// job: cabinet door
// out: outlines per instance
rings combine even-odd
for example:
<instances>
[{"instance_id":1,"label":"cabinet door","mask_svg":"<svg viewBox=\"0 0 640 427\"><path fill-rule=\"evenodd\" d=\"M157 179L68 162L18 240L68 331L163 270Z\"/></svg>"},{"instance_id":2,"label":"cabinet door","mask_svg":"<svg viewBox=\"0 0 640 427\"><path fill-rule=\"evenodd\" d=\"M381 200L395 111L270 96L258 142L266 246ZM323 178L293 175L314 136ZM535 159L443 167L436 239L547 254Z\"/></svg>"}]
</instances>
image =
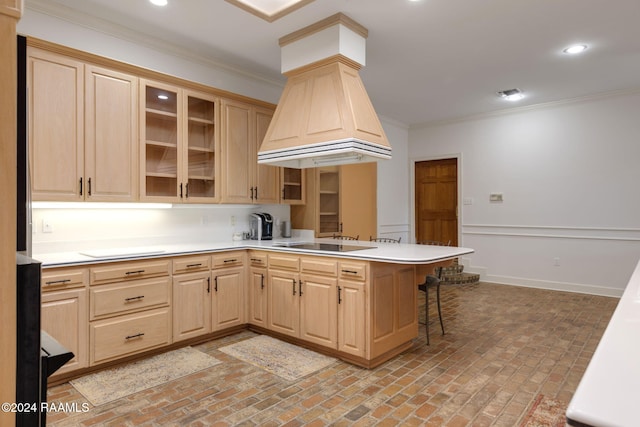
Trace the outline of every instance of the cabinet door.
<instances>
[{"instance_id":1,"label":"cabinet door","mask_svg":"<svg viewBox=\"0 0 640 427\"><path fill-rule=\"evenodd\" d=\"M34 48L29 48L28 55L29 129L29 158L30 164L32 196L34 200L83 201L83 189L84 138L83 63Z\"/></svg>"},{"instance_id":2,"label":"cabinet door","mask_svg":"<svg viewBox=\"0 0 640 427\"><path fill-rule=\"evenodd\" d=\"M255 137L253 146L252 161L255 170L254 187L254 203L260 203L277 204L279 201L279 167L257 164L257 153L267 131L270 122L273 116L273 111L262 108L255 108Z\"/></svg>"},{"instance_id":3,"label":"cabinet door","mask_svg":"<svg viewBox=\"0 0 640 427\"><path fill-rule=\"evenodd\" d=\"M137 200L138 176L138 162L137 158L138 146L138 124L137 115L138 79L133 76L98 67L87 65L85 69L85 94L86 116L85 139L85 161L86 199L94 201L133 201Z\"/></svg>"},{"instance_id":4,"label":"cabinet door","mask_svg":"<svg viewBox=\"0 0 640 427\"><path fill-rule=\"evenodd\" d=\"M340 229L343 235L360 236L361 241L377 235L377 162L340 166Z\"/></svg>"},{"instance_id":5,"label":"cabinet door","mask_svg":"<svg viewBox=\"0 0 640 427\"><path fill-rule=\"evenodd\" d=\"M292 205L303 205L306 203L305 170L301 169L289 168L283 167L280 172L280 180L281 202Z\"/></svg>"},{"instance_id":6,"label":"cabinet door","mask_svg":"<svg viewBox=\"0 0 640 427\"><path fill-rule=\"evenodd\" d=\"M249 289L249 296L250 300L249 309L249 323L258 326L267 327L267 291L266 287L267 279L267 272L266 268L257 268L254 267L250 268Z\"/></svg>"},{"instance_id":7,"label":"cabinet door","mask_svg":"<svg viewBox=\"0 0 640 427\"><path fill-rule=\"evenodd\" d=\"M226 269L214 270L212 274L213 276L213 331L230 327L241 325L245 323L244 285L245 281L245 267L227 268Z\"/></svg>"},{"instance_id":8,"label":"cabinet door","mask_svg":"<svg viewBox=\"0 0 640 427\"><path fill-rule=\"evenodd\" d=\"M185 91L184 100L185 105L183 109L186 113L184 134L186 139L184 156L185 162L184 169L187 173L181 180L185 187L184 192L185 200L189 202L217 202L219 195L219 180L217 180L219 172L219 140L217 132L218 102L216 98L208 94Z\"/></svg>"},{"instance_id":9,"label":"cabinet door","mask_svg":"<svg viewBox=\"0 0 640 427\"><path fill-rule=\"evenodd\" d=\"M300 299L298 295L298 273L282 271L276 271L270 270L268 274L268 319L269 329L277 332L296 337L299 337L299 333L300 329L299 325Z\"/></svg>"},{"instance_id":10,"label":"cabinet door","mask_svg":"<svg viewBox=\"0 0 640 427\"><path fill-rule=\"evenodd\" d=\"M356 282L344 281L340 280L338 287L338 350L347 353L364 358L366 354L366 311L365 284Z\"/></svg>"},{"instance_id":11,"label":"cabinet door","mask_svg":"<svg viewBox=\"0 0 640 427\"><path fill-rule=\"evenodd\" d=\"M301 318L300 322L301 334L301 338L307 341L315 343L335 349L337 348L337 279L326 277L306 275L302 275L300 289L301 294L300 297L301 304L300 311Z\"/></svg>"},{"instance_id":12,"label":"cabinet door","mask_svg":"<svg viewBox=\"0 0 640 427\"><path fill-rule=\"evenodd\" d=\"M177 275L173 277L173 342L175 342L205 334L211 331L211 289L210 272L205 272Z\"/></svg>"},{"instance_id":13,"label":"cabinet door","mask_svg":"<svg viewBox=\"0 0 640 427\"><path fill-rule=\"evenodd\" d=\"M254 131L251 125L251 105L230 100L222 100L222 144L223 158L222 171L224 175L222 193L223 201L229 203L252 203L254 194L253 177L253 171L255 167L251 153L253 149L252 144Z\"/></svg>"},{"instance_id":14,"label":"cabinet door","mask_svg":"<svg viewBox=\"0 0 640 427\"><path fill-rule=\"evenodd\" d=\"M41 301L41 321L42 329L48 333L66 348L74 353L74 357L55 373L54 376L79 369L88 366L88 315L87 292L85 288L42 293Z\"/></svg>"},{"instance_id":15,"label":"cabinet door","mask_svg":"<svg viewBox=\"0 0 640 427\"><path fill-rule=\"evenodd\" d=\"M160 83L148 81L141 79L140 87L140 198L147 200L174 202L181 201L179 189L179 166L182 162L181 141L182 118L178 113L181 100L181 94L178 88Z\"/></svg>"}]
</instances>

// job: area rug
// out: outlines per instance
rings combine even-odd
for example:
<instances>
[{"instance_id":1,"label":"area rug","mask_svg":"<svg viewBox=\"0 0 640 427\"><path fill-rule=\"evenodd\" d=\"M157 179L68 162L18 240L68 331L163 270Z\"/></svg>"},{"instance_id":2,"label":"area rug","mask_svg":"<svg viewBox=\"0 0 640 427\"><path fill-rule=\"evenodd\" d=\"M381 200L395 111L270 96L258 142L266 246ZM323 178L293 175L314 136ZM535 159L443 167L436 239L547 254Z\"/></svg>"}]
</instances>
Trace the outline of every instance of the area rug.
<instances>
[{"instance_id":1,"label":"area rug","mask_svg":"<svg viewBox=\"0 0 640 427\"><path fill-rule=\"evenodd\" d=\"M222 363L221 361L191 347L185 347L176 350L161 354L145 359L71 380L70 384L76 389L94 406L102 405L143 390L151 388Z\"/></svg>"},{"instance_id":2,"label":"area rug","mask_svg":"<svg viewBox=\"0 0 640 427\"><path fill-rule=\"evenodd\" d=\"M519 427L564 427L566 424L566 419L565 414L567 406L567 403L555 399L549 398L539 393L527 415Z\"/></svg>"},{"instance_id":3,"label":"area rug","mask_svg":"<svg viewBox=\"0 0 640 427\"><path fill-rule=\"evenodd\" d=\"M260 335L243 341L219 348L222 352L272 373L286 380L295 381L330 365L335 362L335 358L325 356L309 350L287 343L265 335Z\"/></svg>"}]
</instances>

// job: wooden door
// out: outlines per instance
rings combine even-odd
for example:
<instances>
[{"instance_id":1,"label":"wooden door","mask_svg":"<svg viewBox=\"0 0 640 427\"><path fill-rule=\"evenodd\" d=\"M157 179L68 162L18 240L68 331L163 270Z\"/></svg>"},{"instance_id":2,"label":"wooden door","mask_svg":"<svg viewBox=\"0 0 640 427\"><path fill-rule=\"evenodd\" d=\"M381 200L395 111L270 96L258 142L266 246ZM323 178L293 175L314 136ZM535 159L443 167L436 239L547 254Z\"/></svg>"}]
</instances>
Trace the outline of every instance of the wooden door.
<instances>
[{"instance_id":1,"label":"wooden door","mask_svg":"<svg viewBox=\"0 0 640 427\"><path fill-rule=\"evenodd\" d=\"M255 162L250 161L251 157L250 153L253 130L251 126L251 105L229 100L222 100L222 132L221 145L223 153L222 168L223 175L222 192L222 201L228 203L253 203L253 185L252 168L255 168Z\"/></svg>"},{"instance_id":2,"label":"wooden door","mask_svg":"<svg viewBox=\"0 0 640 427\"><path fill-rule=\"evenodd\" d=\"M245 323L244 285L245 279L245 268L243 267L222 269L213 272L213 331L217 330L240 325Z\"/></svg>"},{"instance_id":3,"label":"wooden door","mask_svg":"<svg viewBox=\"0 0 640 427\"><path fill-rule=\"evenodd\" d=\"M136 201L138 192L138 162L137 158L138 146L138 124L137 115L138 79L133 76L98 67L87 65L85 69L85 100L86 112L85 143L85 162L86 200L119 202Z\"/></svg>"},{"instance_id":4,"label":"wooden door","mask_svg":"<svg viewBox=\"0 0 640 427\"><path fill-rule=\"evenodd\" d=\"M255 108L255 138L254 149L252 155L252 162L255 169L254 189L254 203L262 203L275 204L279 203L279 167L267 165L257 165L257 153L266 133L273 116L273 111L262 108Z\"/></svg>"},{"instance_id":5,"label":"wooden door","mask_svg":"<svg viewBox=\"0 0 640 427\"><path fill-rule=\"evenodd\" d=\"M298 295L298 273L282 271L276 271L270 270L268 274L268 322L270 330L295 337L299 337L299 313L300 299Z\"/></svg>"},{"instance_id":6,"label":"wooden door","mask_svg":"<svg viewBox=\"0 0 640 427\"><path fill-rule=\"evenodd\" d=\"M174 276L173 281L173 307L172 312L173 318L173 342L175 342L205 334L211 331L211 291L210 272L206 272L178 275Z\"/></svg>"},{"instance_id":7,"label":"wooden door","mask_svg":"<svg viewBox=\"0 0 640 427\"><path fill-rule=\"evenodd\" d=\"M359 236L359 240L366 240L377 235L377 162L349 165L340 166L340 212L341 234L351 236Z\"/></svg>"},{"instance_id":8,"label":"wooden door","mask_svg":"<svg viewBox=\"0 0 640 427\"><path fill-rule=\"evenodd\" d=\"M305 340L311 342L335 349L337 348L337 278L306 275L301 275L302 284L299 288L300 292L301 304L300 310L301 316L301 332L300 337Z\"/></svg>"},{"instance_id":9,"label":"wooden door","mask_svg":"<svg viewBox=\"0 0 640 427\"><path fill-rule=\"evenodd\" d=\"M458 246L457 193L457 158L447 159L419 162L415 162L415 208L416 242L431 240L432 241L449 242L453 246Z\"/></svg>"},{"instance_id":10,"label":"wooden door","mask_svg":"<svg viewBox=\"0 0 640 427\"><path fill-rule=\"evenodd\" d=\"M84 199L82 180L84 169L84 109L83 64L78 61L31 47L28 53L29 126L29 154L32 194L33 200L80 201Z\"/></svg>"}]
</instances>

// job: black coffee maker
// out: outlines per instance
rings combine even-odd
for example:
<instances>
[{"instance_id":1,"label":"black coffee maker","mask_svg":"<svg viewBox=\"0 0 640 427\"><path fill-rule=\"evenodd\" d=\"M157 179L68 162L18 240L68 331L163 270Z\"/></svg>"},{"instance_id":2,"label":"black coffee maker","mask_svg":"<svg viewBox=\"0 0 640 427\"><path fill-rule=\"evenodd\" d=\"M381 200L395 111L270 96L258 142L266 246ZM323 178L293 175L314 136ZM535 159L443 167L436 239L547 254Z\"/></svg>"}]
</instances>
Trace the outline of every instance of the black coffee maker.
<instances>
[{"instance_id":1,"label":"black coffee maker","mask_svg":"<svg viewBox=\"0 0 640 427\"><path fill-rule=\"evenodd\" d=\"M271 240L273 237L273 220L272 216L268 213L252 213L250 220L250 239L255 240Z\"/></svg>"}]
</instances>

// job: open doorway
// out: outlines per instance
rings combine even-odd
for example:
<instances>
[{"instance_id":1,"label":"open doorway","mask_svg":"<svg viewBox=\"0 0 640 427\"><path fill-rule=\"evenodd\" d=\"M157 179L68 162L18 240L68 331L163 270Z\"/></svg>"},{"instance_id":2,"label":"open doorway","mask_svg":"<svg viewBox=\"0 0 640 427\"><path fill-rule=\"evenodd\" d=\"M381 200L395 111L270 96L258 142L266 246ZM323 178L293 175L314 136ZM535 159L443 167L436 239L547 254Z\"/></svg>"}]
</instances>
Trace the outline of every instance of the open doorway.
<instances>
[{"instance_id":1,"label":"open doorway","mask_svg":"<svg viewBox=\"0 0 640 427\"><path fill-rule=\"evenodd\" d=\"M451 246L458 246L458 158L452 158L415 162L415 180L414 184L415 192L415 234L416 242L431 241L450 242Z\"/></svg>"}]
</instances>

